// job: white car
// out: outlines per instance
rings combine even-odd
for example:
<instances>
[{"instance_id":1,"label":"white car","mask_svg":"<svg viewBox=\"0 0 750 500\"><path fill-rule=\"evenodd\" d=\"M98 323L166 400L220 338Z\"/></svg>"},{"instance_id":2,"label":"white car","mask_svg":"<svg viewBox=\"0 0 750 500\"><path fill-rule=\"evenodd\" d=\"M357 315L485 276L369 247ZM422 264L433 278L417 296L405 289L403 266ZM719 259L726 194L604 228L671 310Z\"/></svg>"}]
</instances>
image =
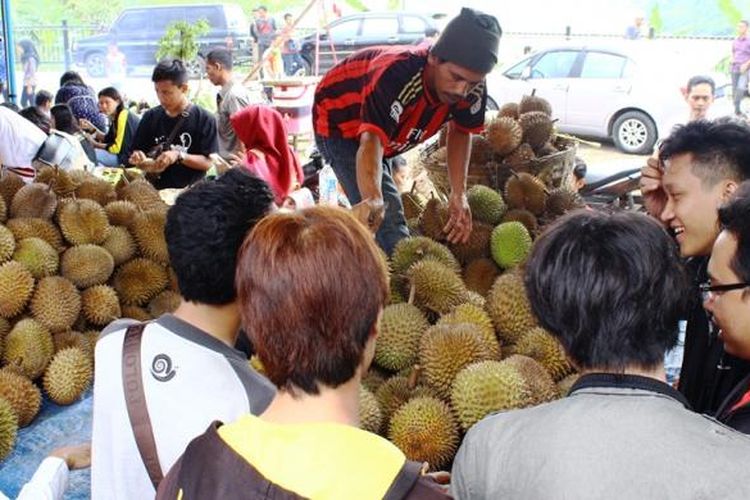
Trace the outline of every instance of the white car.
<instances>
[{"instance_id":1,"label":"white car","mask_svg":"<svg viewBox=\"0 0 750 500\"><path fill-rule=\"evenodd\" d=\"M689 77L698 74L709 74L717 84L717 99L713 107L731 113L731 104L723 96L727 80L725 76L713 74L708 68L696 68L696 63L679 54L655 50L653 46L635 43L630 47L578 46L564 46L546 49L526 56L503 71L490 74L487 79L489 97L493 100L489 105L520 101L521 97L533 93L550 101L557 127L561 132L612 140L620 151L633 154L649 154L658 139L667 135L674 125L687 119L688 109L681 92Z\"/></svg>"}]
</instances>

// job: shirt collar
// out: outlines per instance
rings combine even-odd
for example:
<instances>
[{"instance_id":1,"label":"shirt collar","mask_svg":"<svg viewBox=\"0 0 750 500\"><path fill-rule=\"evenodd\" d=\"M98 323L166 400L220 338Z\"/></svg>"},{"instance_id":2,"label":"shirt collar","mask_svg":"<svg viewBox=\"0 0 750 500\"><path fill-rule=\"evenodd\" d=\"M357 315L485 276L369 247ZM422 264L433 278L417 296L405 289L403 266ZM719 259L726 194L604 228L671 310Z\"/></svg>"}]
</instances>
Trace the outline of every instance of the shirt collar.
<instances>
[{"instance_id":1,"label":"shirt collar","mask_svg":"<svg viewBox=\"0 0 750 500\"><path fill-rule=\"evenodd\" d=\"M653 392L674 399L689 410L692 410L688 401L681 393L666 383L653 378L636 375L611 373L593 373L582 375L575 383L569 392L569 396L579 390L587 389L606 388L611 388L632 389Z\"/></svg>"}]
</instances>

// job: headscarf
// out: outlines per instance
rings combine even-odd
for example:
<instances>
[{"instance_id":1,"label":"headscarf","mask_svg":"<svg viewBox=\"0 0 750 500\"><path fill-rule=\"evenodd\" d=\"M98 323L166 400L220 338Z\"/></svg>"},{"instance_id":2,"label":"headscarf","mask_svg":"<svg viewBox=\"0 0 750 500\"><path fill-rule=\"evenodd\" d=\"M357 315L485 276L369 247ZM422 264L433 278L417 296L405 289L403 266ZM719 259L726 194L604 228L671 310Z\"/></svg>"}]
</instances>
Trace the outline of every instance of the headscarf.
<instances>
[{"instance_id":1,"label":"headscarf","mask_svg":"<svg viewBox=\"0 0 750 500\"><path fill-rule=\"evenodd\" d=\"M256 175L268 182L279 205L294 188L296 184L303 184L304 176L299 160L288 143L288 134L281 114L276 110L268 106L252 105L242 109L231 116L230 120L239 140L245 145L247 152L245 161L248 169ZM259 161L257 156L252 153L252 148L261 151L265 156L265 161Z\"/></svg>"}]
</instances>

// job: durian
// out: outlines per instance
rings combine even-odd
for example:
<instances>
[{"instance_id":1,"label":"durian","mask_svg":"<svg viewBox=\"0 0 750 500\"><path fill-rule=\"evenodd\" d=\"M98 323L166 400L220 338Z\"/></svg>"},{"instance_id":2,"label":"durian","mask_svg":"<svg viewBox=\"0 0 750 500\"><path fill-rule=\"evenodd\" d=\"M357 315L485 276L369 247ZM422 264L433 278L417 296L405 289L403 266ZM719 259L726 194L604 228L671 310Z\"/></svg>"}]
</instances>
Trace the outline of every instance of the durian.
<instances>
[{"instance_id":1,"label":"durian","mask_svg":"<svg viewBox=\"0 0 750 500\"><path fill-rule=\"evenodd\" d=\"M12 218L35 218L50 219L54 214L57 207L57 197L53 191L45 184L35 182L24 186L16 193L10 206L10 214Z\"/></svg>"},{"instance_id":2,"label":"durian","mask_svg":"<svg viewBox=\"0 0 750 500\"><path fill-rule=\"evenodd\" d=\"M30 309L34 318L52 332L59 332L70 328L75 322L81 310L81 297L75 285L65 278L58 276L44 277L39 281L30 303Z\"/></svg>"},{"instance_id":3,"label":"durian","mask_svg":"<svg viewBox=\"0 0 750 500\"><path fill-rule=\"evenodd\" d=\"M50 363L44 375L43 384L45 391L53 402L62 405L68 405L74 403L90 385L93 377L93 367L90 359L83 350L76 348L68 348L57 353Z\"/></svg>"},{"instance_id":4,"label":"durian","mask_svg":"<svg viewBox=\"0 0 750 500\"><path fill-rule=\"evenodd\" d=\"M63 255L61 261L61 275L71 281L77 286L81 288L87 288L91 286L105 283L112 274L114 267L114 261L111 255L103 248L96 245L86 244L69 248Z\"/></svg>"},{"instance_id":5,"label":"durian","mask_svg":"<svg viewBox=\"0 0 750 500\"><path fill-rule=\"evenodd\" d=\"M407 273L411 285L414 289L414 303L421 308L441 314L449 312L457 305L464 302L467 291L461 279L457 273L440 262L432 259L424 259L412 265Z\"/></svg>"},{"instance_id":6,"label":"durian","mask_svg":"<svg viewBox=\"0 0 750 500\"><path fill-rule=\"evenodd\" d=\"M548 371L540 364L536 361L526 356L515 354L504 359L502 362L515 367L524 379L530 391L531 397L530 405L535 405L550 401L559 398L559 391Z\"/></svg>"},{"instance_id":7,"label":"durian","mask_svg":"<svg viewBox=\"0 0 750 500\"><path fill-rule=\"evenodd\" d=\"M135 203L125 200L117 200L109 203L104 207L110 224L113 226L128 226L133 220L139 208Z\"/></svg>"},{"instance_id":8,"label":"durian","mask_svg":"<svg viewBox=\"0 0 750 500\"><path fill-rule=\"evenodd\" d=\"M393 414L404 404L411 399L415 397L435 396L434 391L423 385L410 381L410 379L404 376L394 376L382 383L377 390L375 394L380 406L383 417L383 423L387 427Z\"/></svg>"},{"instance_id":9,"label":"durian","mask_svg":"<svg viewBox=\"0 0 750 500\"><path fill-rule=\"evenodd\" d=\"M96 202L86 199L72 200L62 205L58 213L58 222L63 235L67 241L73 245L95 244L100 246L106 239L110 230L108 218L103 208Z\"/></svg>"},{"instance_id":10,"label":"durian","mask_svg":"<svg viewBox=\"0 0 750 500\"><path fill-rule=\"evenodd\" d=\"M137 251L136 244L130 232L125 227L119 226L112 226L109 234L102 246L112 257L115 265L120 265L134 257Z\"/></svg>"},{"instance_id":11,"label":"durian","mask_svg":"<svg viewBox=\"0 0 750 500\"><path fill-rule=\"evenodd\" d=\"M518 147L521 142L523 134L523 130L517 121L508 117L496 117L489 122L486 126L484 134L491 146L494 153L500 156L504 156L510 153Z\"/></svg>"},{"instance_id":12,"label":"durian","mask_svg":"<svg viewBox=\"0 0 750 500\"><path fill-rule=\"evenodd\" d=\"M578 194L570 190L563 188L558 188L551 191L549 196L546 201L546 209L549 214L553 216L560 216L571 210L581 208L583 204Z\"/></svg>"},{"instance_id":13,"label":"durian","mask_svg":"<svg viewBox=\"0 0 750 500\"><path fill-rule=\"evenodd\" d=\"M518 103L512 102L508 102L510 103L503 104L498 111L497 116L502 117L508 117L517 120L519 116L519 107Z\"/></svg>"},{"instance_id":14,"label":"durian","mask_svg":"<svg viewBox=\"0 0 750 500\"><path fill-rule=\"evenodd\" d=\"M404 274L415 263L426 258L434 259L442 263L447 267L456 272L460 272L460 266L455 257L447 247L427 237L418 236L401 239L394 248L391 260L392 270L394 274Z\"/></svg>"},{"instance_id":15,"label":"durian","mask_svg":"<svg viewBox=\"0 0 750 500\"><path fill-rule=\"evenodd\" d=\"M535 152L540 149L552 138L553 127L553 123L549 116L541 111L531 111L520 114L518 122L523 131L523 137L522 142L528 143Z\"/></svg>"},{"instance_id":16,"label":"durian","mask_svg":"<svg viewBox=\"0 0 750 500\"><path fill-rule=\"evenodd\" d=\"M157 318L164 314L173 312L178 308L182 301L182 297L176 292L169 290L164 290L156 296L149 302L148 307L149 314L153 317Z\"/></svg>"},{"instance_id":17,"label":"durian","mask_svg":"<svg viewBox=\"0 0 750 500\"><path fill-rule=\"evenodd\" d=\"M527 331L515 344L515 353L521 355L527 356L539 362L550 374L555 381L560 381L566 376L573 372L573 368L569 362L562 346L556 339L541 327L536 327Z\"/></svg>"},{"instance_id":18,"label":"durian","mask_svg":"<svg viewBox=\"0 0 750 500\"><path fill-rule=\"evenodd\" d=\"M467 198L473 217L477 220L493 226L499 223L507 209L505 202L501 194L488 186L478 184L471 187L467 192Z\"/></svg>"},{"instance_id":19,"label":"durian","mask_svg":"<svg viewBox=\"0 0 750 500\"><path fill-rule=\"evenodd\" d=\"M18 422L12 406L8 401L0 397L0 464L11 452L15 445L18 429Z\"/></svg>"},{"instance_id":20,"label":"durian","mask_svg":"<svg viewBox=\"0 0 750 500\"><path fill-rule=\"evenodd\" d=\"M475 259L488 256L490 249L489 243L491 234L493 230L493 226L480 222L473 222L472 229L469 238L465 243L454 243L450 244L450 249L456 257L461 263L466 263Z\"/></svg>"},{"instance_id":21,"label":"durian","mask_svg":"<svg viewBox=\"0 0 750 500\"><path fill-rule=\"evenodd\" d=\"M13 369L17 369L33 381L42 374L50 361L54 352L54 344L50 332L39 322L29 317L18 321L6 337L6 344L3 358L5 363Z\"/></svg>"},{"instance_id":22,"label":"durian","mask_svg":"<svg viewBox=\"0 0 750 500\"><path fill-rule=\"evenodd\" d=\"M458 306L450 313L442 316L436 325L453 325L468 324L473 325L481 336L491 354L493 359L500 359L500 346L496 337L494 327L491 319L485 310L480 306L470 303L465 303Z\"/></svg>"},{"instance_id":23,"label":"durian","mask_svg":"<svg viewBox=\"0 0 750 500\"><path fill-rule=\"evenodd\" d=\"M516 272L507 272L497 278L487 297L487 303L486 308L493 322L498 337L503 345L515 343L525 332L537 325L527 298L522 276Z\"/></svg>"},{"instance_id":24,"label":"durian","mask_svg":"<svg viewBox=\"0 0 750 500\"><path fill-rule=\"evenodd\" d=\"M151 260L143 258L137 258L122 265L115 273L112 284L124 304L133 305L145 305L168 285L168 275L166 269L161 265Z\"/></svg>"},{"instance_id":25,"label":"durian","mask_svg":"<svg viewBox=\"0 0 750 500\"><path fill-rule=\"evenodd\" d=\"M420 227L422 234L436 241L444 241L447 236L443 230L448 221L449 217L448 206L436 198L432 198L427 203L420 219Z\"/></svg>"},{"instance_id":26,"label":"durian","mask_svg":"<svg viewBox=\"0 0 750 500\"><path fill-rule=\"evenodd\" d=\"M472 135L471 142L471 147L470 164L475 165L483 165L492 160L493 156L493 148L487 139L481 135Z\"/></svg>"},{"instance_id":27,"label":"durian","mask_svg":"<svg viewBox=\"0 0 750 500\"><path fill-rule=\"evenodd\" d=\"M164 234L164 230L166 222L166 210L160 209L154 209L147 211L138 213L129 227L143 255L150 259L165 265L169 264L169 257Z\"/></svg>"},{"instance_id":28,"label":"durian","mask_svg":"<svg viewBox=\"0 0 750 500\"><path fill-rule=\"evenodd\" d=\"M149 210L155 208L162 208L165 204L162 200L158 192L151 183L143 179L138 179L124 185L118 189L118 199L132 202L142 210Z\"/></svg>"},{"instance_id":29,"label":"durian","mask_svg":"<svg viewBox=\"0 0 750 500\"><path fill-rule=\"evenodd\" d=\"M529 233L531 235L536 233L539 227L539 223L535 215L524 209L511 209L503 216L502 223L515 221L520 222L525 226Z\"/></svg>"},{"instance_id":30,"label":"durian","mask_svg":"<svg viewBox=\"0 0 750 500\"><path fill-rule=\"evenodd\" d=\"M142 322L148 321L152 319L152 317L147 310L139 306L121 304L122 318L127 318L136 320Z\"/></svg>"},{"instance_id":31,"label":"durian","mask_svg":"<svg viewBox=\"0 0 750 500\"><path fill-rule=\"evenodd\" d=\"M402 450L409 460L427 462L432 470L440 470L449 464L456 452L459 441L458 427L449 406L436 398L428 397L419 397L411 400L399 408L391 418L388 435L389 439Z\"/></svg>"},{"instance_id":32,"label":"durian","mask_svg":"<svg viewBox=\"0 0 750 500\"><path fill-rule=\"evenodd\" d=\"M13 255L13 260L24 264L31 273L34 278L38 279L56 274L59 266L59 254L51 245L41 238L31 237L19 241Z\"/></svg>"},{"instance_id":33,"label":"durian","mask_svg":"<svg viewBox=\"0 0 750 500\"><path fill-rule=\"evenodd\" d=\"M543 98L535 95L535 88L531 95L524 95L519 103L518 108L519 116L526 113L535 111L544 113L548 117L552 117L552 108L549 102Z\"/></svg>"},{"instance_id":34,"label":"durian","mask_svg":"<svg viewBox=\"0 0 750 500\"><path fill-rule=\"evenodd\" d=\"M0 265L0 316L10 319L18 315L24 308L28 302L33 291L35 282L33 277L24 264L14 261L10 261Z\"/></svg>"},{"instance_id":35,"label":"durian","mask_svg":"<svg viewBox=\"0 0 750 500\"><path fill-rule=\"evenodd\" d=\"M0 176L0 196L3 197L6 207L10 207L13 199L15 195L20 189L26 185L23 179L18 175L4 169L3 170Z\"/></svg>"},{"instance_id":36,"label":"durian","mask_svg":"<svg viewBox=\"0 0 750 500\"><path fill-rule=\"evenodd\" d=\"M485 297L490 289L499 273L499 269L493 260L489 258L479 258L468 263L464 271L464 281L468 290L473 291Z\"/></svg>"},{"instance_id":37,"label":"durian","mask_svg":"<svg viewBox=\"0 0 750 500\"><path fill-rule=\"evenodd\" d=\"M32 237L37 237L44 240L52 246L56 251L61 252L65 249L61 232L54 224L48 220L37 218L16 218L7 221L7 227L13 234L16 241Z\"/></svg>"},{"instance_id":38,"label":"durian","mask_svg":"<svg viewBox=\"0 0 750 500\"><path fill-rule=\"evenodd\" d=\"M507 222L499 225L492 231L490 243L491 254L495 262L502 268L506 269L517 265L525 261L530 251L532 242L528 231L522 223L518 222Z\"/></svg>"},{"instance_id":39,"label":"durian","mask_svg":"<svg viewBox=\"0 0 750 500\"><path fill-rule=\"evenodd\" d=\"M112 287L105 285L96 285L84 290L81 295L82 305L82 312L87 321L95 325L102 326L106 325L117 318L121 317L121 310L118 295Z\"/></svg>"},{"instance_id":40,"label":"durian","mask_svg":"<svg viewBox=\"0 0 750 500\"><path fill-rule=\"evenodd\" d=\"M382 414L376 398L371 392L363 387L360 387L359 396L359 414L360 428L369 432L376 433L380 432L382 421Z\"/></svg>"},{"instance_id":41,"label":"durian","mask_svg":"<svg viewBox=\"0 0 750 500\"><path fill-rule=\"evenodd\" d=\"M75 194L78 199L90 199L103 207L109 203L116 200L116 193L112 184L102 179L93 176L92 175L79 184L75 191Z\"/></svg>"},{"instance_id":42,"label":"durian","mask_svg":"<svg viewBox=\"0 0 750 500\"><path fill-rule=\"evenodd\" d=\"M17 417L19 427L25 427L31 423L38 413L41 405L41 393L38 387L32 383L29 379L24 376L8 370L0 370L0 398L5 400L10 403Z\"/></svg>"},{"instance_id":43,"label":"durian","mask_svg":"<svg viewBox=\"0 0 750 500\"><path fill-rule=\"evenodd\" d=\"M395 304L386 307L383 311L380 324L380 330L375 346L375 362L381 367L391 371L398 371L414 364L417 360L420 339L429 326L428 321L416 306L409 304Z\"/></svg>"},{"instance_id":44,"label":"durian","mask_svg":"<svg viewBox=\"0 0 750 500\"><path fill-rule=\"evenodd\" d=\"M503 159L503 162L510 167L518 172L523 172L528 170L528 163L536 158L534 151L527 143L522 143L512 152Z\"/></svg>"},{"instance_id":45,"label":"durian","mask_svg":"<svg viewBox=\"0 0 750 500\"><path fill-rule=\"evenodd\" d=\"M505 185L505 200L510 208L521 209L526 209L536 215L542 214L545 210L547 195L545 186L540 180L528 173L521 173L509 178Z\"/></svg>"},{"instance_id":46,"label":"durian","mask_svg":"<svg viewBox=\"0 0 750 500\"><path fill-rule=\"evenodd\" d=\"M16 240L13 234L7 227L0 224L0 263L5 262L11 259L15 250L16 244Z\"/></svg>"}]
</instances>

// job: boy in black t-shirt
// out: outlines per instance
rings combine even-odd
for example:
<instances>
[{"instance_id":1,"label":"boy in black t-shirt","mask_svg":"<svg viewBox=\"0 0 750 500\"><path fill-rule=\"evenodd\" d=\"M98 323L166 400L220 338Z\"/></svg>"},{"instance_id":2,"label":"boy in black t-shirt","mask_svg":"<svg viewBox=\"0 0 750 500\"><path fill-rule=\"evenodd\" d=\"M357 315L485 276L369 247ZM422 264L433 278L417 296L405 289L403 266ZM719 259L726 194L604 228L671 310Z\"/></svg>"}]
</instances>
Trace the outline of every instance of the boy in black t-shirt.
<instances>
[{"instance_id":1,"label":"boy in black t-shirt","mask_svg":"<svg viewBox=\"0 0 750 500\"><path fill-rule=\"evenodd\" d=\"M147 171L149 179L157 189L186 187L201 179L211 165L209 155L218 151L216 122L213 116L201 107L191 104L187 97L187 84L188 74L182 61L176 59L160 61L153 70L152 79L160 105L147 111L143 116L134 137L133 148L129 160L131 164Z\"/></svg>"}]
</instances>

